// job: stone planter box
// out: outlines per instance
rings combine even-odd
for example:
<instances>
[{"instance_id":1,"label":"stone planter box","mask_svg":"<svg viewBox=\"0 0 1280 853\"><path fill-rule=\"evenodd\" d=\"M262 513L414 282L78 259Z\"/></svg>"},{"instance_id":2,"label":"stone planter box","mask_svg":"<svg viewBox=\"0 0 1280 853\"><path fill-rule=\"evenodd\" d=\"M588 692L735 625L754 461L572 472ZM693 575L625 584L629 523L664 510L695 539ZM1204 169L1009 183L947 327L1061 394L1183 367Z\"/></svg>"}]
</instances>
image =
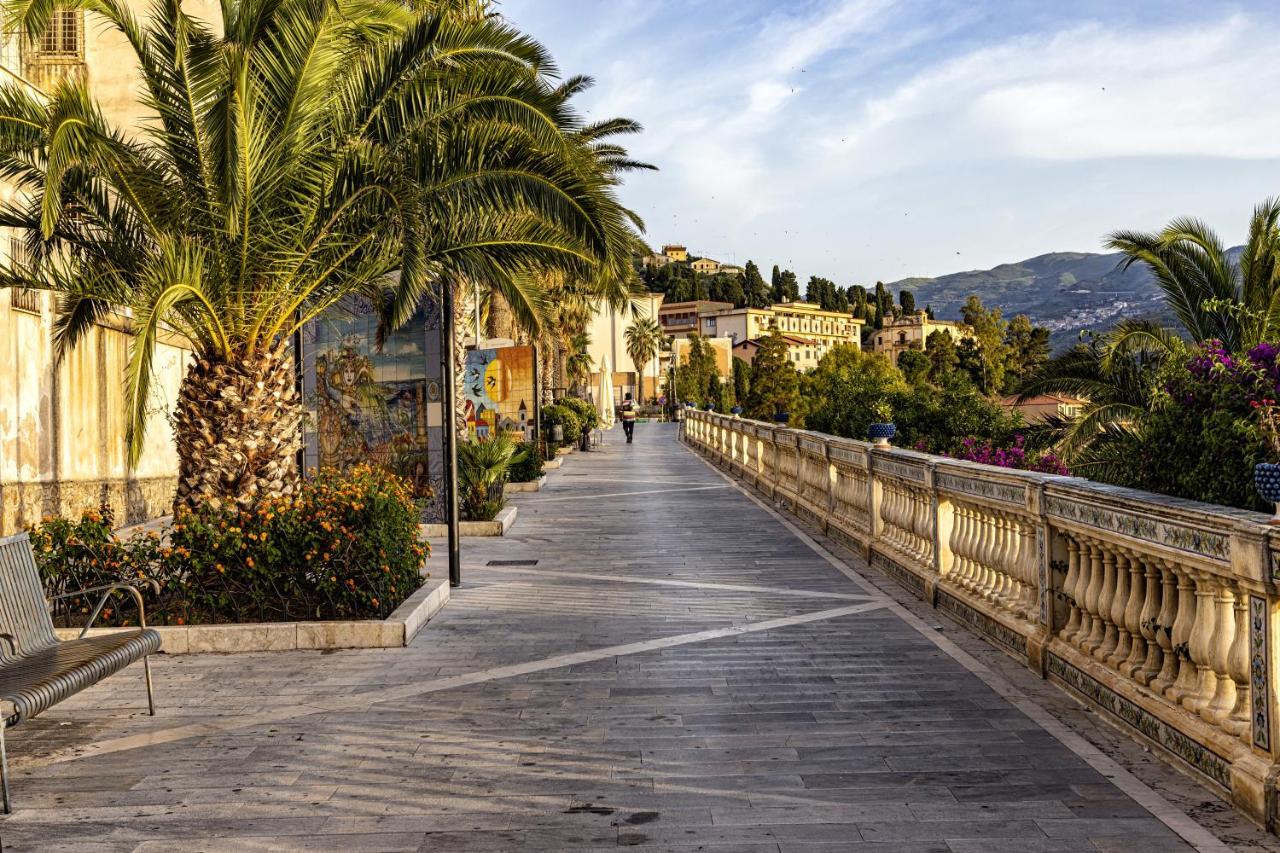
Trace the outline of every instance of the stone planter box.
<instances>
[{"instance_id":1,"label":"stone planter box","mask_svg":"<svg viewBox=\"0 0 1280 853\"><path fill-rule=\"evenodd\" d=\"M570 446L563 447L557 448L556 453L558 457L566 456L574 452L575 448Z\"/></svg>"},{"instance_id":2,"label":"stone planter box","mask_svg":"<svg viewBox=\"0 0 1280 853\"><path fill-rule=\"evenodd\" d=\"M508 494L540 491L546 480L545 474L536 480L516 483L507 483L504 488L504 493Z\"/></svg>"},{"instance_id":3,"label":"stone planter box","mask_svg":"<svg viewBox=\"0 0 1280 853\"><path fill-rule=\"evenodd\" d=\"M515 521L517 516L517 506L511 505L503 508L493 521L460 521L460 534L465 537L503 537ZM420 531L425 538L432 539L444 538L448 535L447 524L419 524Z\"/></svg>"},{"instance_id":4,"label":"stone planter box","mask_svg":"<svg viewBox=\"0 0 1280 853\"><path fill-rule=\"evenodd\" d=\"M544 462L544 471L557 470L563 465L563 459L559 455L556 459Z\"/></svg>"},{"instance_id":5,"label":"stone planter box","mask_svg":"<svg viewBox=\"0 0 1280 853\"><path fill-rule=\"evenodd\" d=\"M153 626L162 637L161 654L229 653L360 648L397 648L406 646L421 629L449 601L450 589L447 578L427 578L425 583L384 620L367 620L176 626ZM60 628L56 630L61 639L73 639L79 635L79 628ZM90 635L98 635L126 629L103 628L91 630Z\"/></svg>"}]
</instances>

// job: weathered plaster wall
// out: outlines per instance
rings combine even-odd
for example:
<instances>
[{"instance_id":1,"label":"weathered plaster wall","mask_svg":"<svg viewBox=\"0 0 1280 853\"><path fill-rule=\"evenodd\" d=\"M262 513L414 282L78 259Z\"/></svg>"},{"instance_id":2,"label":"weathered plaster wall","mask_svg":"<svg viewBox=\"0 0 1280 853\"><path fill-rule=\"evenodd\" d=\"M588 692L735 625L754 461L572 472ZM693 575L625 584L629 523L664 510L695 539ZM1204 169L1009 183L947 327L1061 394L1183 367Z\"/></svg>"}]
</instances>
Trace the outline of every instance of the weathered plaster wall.
<instances>
[{"instance_id":1,"label":"weathered plaster wall","mask_svg":"<svg viewBox=\"0 0 1280 853\"><path fill-rule=\"evenodd\" d=\"M119 523L136 522L168 513L176 481L177 459L167 418L191 354L176 338L158 346L145 449L137 467L131 471L126 464L124 370L128 360L129 338L120 325L95 328L61 365L54 367L48 296L39 315L11 308L11 294L0 291L0 536L12 533L46 515L70 515L105 503L111 506Z\"/></svg>"}]
</instances>

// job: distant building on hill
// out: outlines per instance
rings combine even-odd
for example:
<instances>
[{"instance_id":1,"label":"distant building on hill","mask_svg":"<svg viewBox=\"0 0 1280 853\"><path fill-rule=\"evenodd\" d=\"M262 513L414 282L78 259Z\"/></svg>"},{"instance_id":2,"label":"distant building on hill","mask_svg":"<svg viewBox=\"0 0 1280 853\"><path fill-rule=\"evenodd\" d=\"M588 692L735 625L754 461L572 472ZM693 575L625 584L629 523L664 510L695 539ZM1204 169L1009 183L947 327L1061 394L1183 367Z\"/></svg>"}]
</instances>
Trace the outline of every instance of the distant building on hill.
<instances>
[{"instance_id":1,"label":"distant building on hill","mask_svg":"<svg viewBox=\"0 0 1280 853\"><path fill-rule=\"evenodd\" d=\"M733 310L733 303L705 300L666 303L660 307L658 315L659 324L668 336L685 337L690 333L698 331L700 314L722 311Z\"/></svg>"},{"instance_id":2,"label":"distant building on hill","mask_svg":"<svg viewBox=\"0 0 1280 853\"><path fill-rule=\"evenodd\" d=\"M1010 411L1019 413L1027 424L1041 423L1053 417L1070 418L1078 417L1088 403L1088 400L1064 394L1040 394L1021 401L1015 396L1004 397L1001 401L1001 406Z\"/></svg>"},{"instance_id":3,"label":"distant building on hill","mask_svg":"<svg viewBox=\"0 0 1280 853\"><path fill-rule=\"evenodd\" d=\"M714 259L705 258L699 258L691 262L690 266L695 272L705 274L712 274L722 270L722 264Z\"/></svg>"},{"instance_id":4,"label":"distant building on hill","mask_svg":"<svg viewBox=\"0 0 1280 853\"><path fill-rule=\"evenodd\" d=\"M972 337L972 330L963 323L930 319L925 311L921 310L897 318L883 328L872 333L871 343L873 351L885 354L895 366L902 352L909 350L924 351L927 347L927 339L934 331L944 331L950 334L956 342L968 337Z\"/></svg>"},{"instance_id":5,"label":"distant building on hill","mask_svg":"<svg viewBox=\"0 0 1280 853\"><path fill-rule=\"evenodd\" d=\"M788 349L788 356L797 370L803 371L816 368L821 356L818 342L811 338L789 334L780 334ZM761 345L761 337L736 343L733 349L733 355L753 365L754 359Z\"/></svg>"},{"instance_id":6,"label":"distant building on hill","mask_svg":"<svg viewBox=\"0 0 1280 853\"><path fill-rule=\"evenodd\" d=\"M763 337L775 332L796 339L789 342L793 363L812 366L836 345L860 346L862 321L848 313L824 310L816 304L804 302L777 303L769 308L744 308L701 312L699 333L706 337L730 337L736 345Z\"/></svg>"},{"instance_id":7,"label":"distant building on hill","mask_svg":"<svg viewBox=\"0 0 1280 853\"><path fill-rule=\"evenodd\" d=\"M667 244L662 247L662 254L672 262L687 262L689 259L688 251L685 246L677 244Z\"/></svg>"}]
</instances>

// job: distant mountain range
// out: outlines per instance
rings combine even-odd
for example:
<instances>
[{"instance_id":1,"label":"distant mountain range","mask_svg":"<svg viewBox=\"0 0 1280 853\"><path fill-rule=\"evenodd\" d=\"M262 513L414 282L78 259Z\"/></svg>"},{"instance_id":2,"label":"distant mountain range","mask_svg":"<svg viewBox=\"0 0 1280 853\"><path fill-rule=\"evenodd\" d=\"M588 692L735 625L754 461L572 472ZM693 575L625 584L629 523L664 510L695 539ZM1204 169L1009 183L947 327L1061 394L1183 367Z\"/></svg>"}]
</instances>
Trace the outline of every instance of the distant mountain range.
<instances>
[{"instance_id":1,"label":"distant mountain range","mask_svg":"<svg viewBox=\"0 0 1280 853\"><path fill-rule=\"evenodd\" d=\"M975 294L989 307L1000 307L1006 319L1020 313L1052 331L1052 345L1056 351L1075 343L1082 328L1102 332L1124 317L1147 317L1173 324L1173 317L1153 277L1140 263L1121 271L1122 253L1056 252L984 270L954 273L935 278L909 278L886 285L896 295L901 288L913 291L918 306L930 305L939 319L956 319L968 295Z\"/></svg>"}]
</instances>

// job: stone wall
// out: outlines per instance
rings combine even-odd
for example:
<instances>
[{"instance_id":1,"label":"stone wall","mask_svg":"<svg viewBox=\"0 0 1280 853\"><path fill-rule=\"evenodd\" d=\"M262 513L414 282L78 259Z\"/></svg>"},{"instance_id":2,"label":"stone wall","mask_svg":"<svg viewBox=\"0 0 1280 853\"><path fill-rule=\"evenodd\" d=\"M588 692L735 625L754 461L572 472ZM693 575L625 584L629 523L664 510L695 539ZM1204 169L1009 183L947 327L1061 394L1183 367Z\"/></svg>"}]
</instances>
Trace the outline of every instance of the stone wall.
<instances>
[{"instance_id":1,"label":"stone wall","mask_svg":"<svg viewBox=\"0 0 1280 853\"><path fill-rule=\"evenodd\" d=\"M50 296L38 295L38 312L13 308L13 293L0 290L0 535L11 534L47 515L72 515L104 503L113 507L118 524L134 523L168 513L176 483L177 461L167 417L190 358L189 348L177 337L168 338L157 348L145 450L136 469L130 470L126 464L124 371L128 357L130 339L122 318L114 318L92 330L59 366L53 363Z\"/></svg>"},{"instance_id":2,"label":"stone wall","mask_svg":"<svg viewBox=\"0 0 1280 853\"><path fill-rule=\"evenodd\" d=\"M695 411L684 424L683 440L772 501L859 549L870 564L948 616L1019 659L1223 792L1244 812L1275 831L1280 816L1276 649L1280 636L1280 532L1261 514L1149 494L1072 478L998 468Z\"/></svg>"}]
</instances>

